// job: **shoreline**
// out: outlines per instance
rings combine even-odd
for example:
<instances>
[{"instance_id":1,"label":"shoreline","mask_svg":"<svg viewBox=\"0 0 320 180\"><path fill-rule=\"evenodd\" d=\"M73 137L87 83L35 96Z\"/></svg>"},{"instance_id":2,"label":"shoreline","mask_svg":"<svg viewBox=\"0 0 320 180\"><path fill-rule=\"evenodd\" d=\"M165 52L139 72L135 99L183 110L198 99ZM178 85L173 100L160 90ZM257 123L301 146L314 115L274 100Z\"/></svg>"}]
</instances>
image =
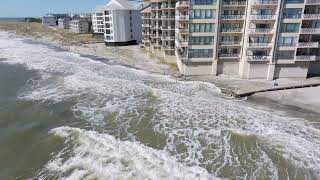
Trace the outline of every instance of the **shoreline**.
<instances>
[{"instance_id":1,"label":"shoreline","mask_svg":"<svg viewBox=\"0 0 320 180\"><path fill-rule=\"evenodd\" d=\"M8 32L20 37L24 37L32 39L33 42L49 45L59 49L79 54L86 57L91 56L95 59L95 58L110 60L117 64L155 74L169 75L171 77L179 80L180 75L178 71L174 69L167 64L162 64L148 56L148 52L143 52L138 45L133 46L115 47L108 47L103 44L105 43L82 44L79 42L67 42L54 39L52 35L46 32L41 33L42 37L41 38L37 32L36 35L19 33L20 31L12 29L13 30L4 30L0 25L0 30ZM308 112L320 115L320 87L315 88L309 88L305 89L280 91L275 92L259 93L248 98L248 102L269 107L268 103L273 104L278 104L284 108L282 109L298 109L302 112ZM272 82L265 80L246 80L230 76L223 75L219 76L184 77L183 80L190 81L200 81L212 83L214 85L219 88L225 88L238 91L243 91L266 88L267 87L272 87ZM281 84L288 84L312 82L320 82L320 78L318 79L283 79L277 80ZM56 30L58 34L60 30Z\"/></svg>"}]
</instances>

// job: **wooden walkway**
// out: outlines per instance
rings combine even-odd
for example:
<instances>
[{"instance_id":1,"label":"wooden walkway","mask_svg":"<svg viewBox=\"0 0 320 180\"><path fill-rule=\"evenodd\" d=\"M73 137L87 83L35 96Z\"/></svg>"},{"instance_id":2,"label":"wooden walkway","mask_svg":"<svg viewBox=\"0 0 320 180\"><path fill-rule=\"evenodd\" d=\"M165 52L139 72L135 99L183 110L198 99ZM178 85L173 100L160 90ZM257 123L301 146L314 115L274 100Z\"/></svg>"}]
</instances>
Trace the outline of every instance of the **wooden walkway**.
<instances>
[{"instance_id":1,"label":"wooden walkway","mask_svg":"<svg viewBox=\"0 0 320 180\"><path fill-rule=\"evenodd\" d=\"M309 84L295 85L289 86L277 87L265 89L253 91L250 91L241 93L237 93L231 90L227 89L222 89L222 93L229 95L235 98L241 98L251 96L257 93L266 92L278 91L282 90L295 89L308 88L312 87L316 87L320 86L320 83L312 83L314 84Z\"/></svg>"}]
</instances>

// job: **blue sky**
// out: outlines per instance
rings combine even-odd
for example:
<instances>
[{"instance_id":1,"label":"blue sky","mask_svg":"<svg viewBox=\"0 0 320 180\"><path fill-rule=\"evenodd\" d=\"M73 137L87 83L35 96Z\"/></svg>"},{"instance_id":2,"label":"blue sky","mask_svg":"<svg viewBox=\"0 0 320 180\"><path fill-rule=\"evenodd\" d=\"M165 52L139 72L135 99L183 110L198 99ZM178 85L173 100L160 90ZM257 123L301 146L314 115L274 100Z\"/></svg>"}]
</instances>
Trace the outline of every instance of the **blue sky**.
<instances>
[{"instance_id":1,"label":"blue sky","mask_svg":"<svg viewBox=\"0 0 320 180\"><path fill-rule=\"evenodd\" d=\"M0 11L0 17L24 17L28 16L39 17L46 14L50 12L55 13L60 13L64 12L69 13L78 13L90 11L96 7L96 5L102 5L106 4L109 0L1 0Z\"/></svg>"}]
</instances>

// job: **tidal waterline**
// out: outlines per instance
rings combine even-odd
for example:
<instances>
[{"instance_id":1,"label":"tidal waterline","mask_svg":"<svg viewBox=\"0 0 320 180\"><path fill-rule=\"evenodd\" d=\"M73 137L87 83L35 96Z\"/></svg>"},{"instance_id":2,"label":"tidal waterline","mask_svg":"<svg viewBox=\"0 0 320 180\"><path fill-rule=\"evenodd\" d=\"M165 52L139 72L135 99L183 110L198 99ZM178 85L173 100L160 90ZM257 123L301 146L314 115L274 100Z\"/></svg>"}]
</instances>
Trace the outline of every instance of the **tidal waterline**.
<instances>
[{"instance_id":1,"label":"tidal waterline","mask_svg":"<svg viewBox=\"0 0 320 180\"><path fill-rule=\"evenodd\" d=\"M1 85L6 84L2 91L1 106L1 147L8 147L0 150L1 156L6 161L0 161L0 177L7 179L13 178L58 179L62 178L73 179L97 178L152 179L207 179L219 177L223 178L258 179L318 179L320 167L320 133L316 123L311 123L305 119L282 116L260 108L255 108L244 102L238 102L222 97L218 88L208 84L178 82L165 76L155 75L121 66L100 62L78 54L62 51L40 44L27 42L22 38L8 37L8 33L0 33L0 58L6 58L1 61Z\"/></svg>"}]
</instances>

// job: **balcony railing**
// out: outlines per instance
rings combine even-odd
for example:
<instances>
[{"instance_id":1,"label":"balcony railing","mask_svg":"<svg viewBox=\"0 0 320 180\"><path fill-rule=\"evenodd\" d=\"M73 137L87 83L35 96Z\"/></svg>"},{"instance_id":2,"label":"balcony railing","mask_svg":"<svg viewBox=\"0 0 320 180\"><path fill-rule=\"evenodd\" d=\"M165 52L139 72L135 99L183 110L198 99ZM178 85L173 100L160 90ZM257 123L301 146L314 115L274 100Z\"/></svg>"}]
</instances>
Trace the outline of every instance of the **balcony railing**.
<instances>
[{"instance_id":1,"label":"balcony railing","mask_svg":"<svg viewBox=\"0 0 320 180\"><path fill-rule=\"evenodd\" d=\"M306 0L306 4L309 5L319 5L320 4L320 0Z\"/></svg>"},{"instance_id":2,"label":"balcony railing","mask_svg":"<svg viewBox=\"0 0 320 180\"><path fill-rule=\"evenodd\" d=\"M275 19L275 15L272 14L268 15L261 15L257 14L255 15L251 15L251 19L256 20L271 20Z\"/></svg>"},{"instance_id":3,"label":"balcony railing","mask_svg":"<svg viewBox=\"0 0 320 180\"><path fill-rule=\"evenodd\" d=\"M255 5L277 5L278 4L278 0L256 0L252 3Z\"/></svg>"},{"instance_id":4,"label":"balcony railing","mask_svg":"<svg viewBox=\"0 0 320 180\"><path fill-rule=\"evenodd\" d=\"M223 0L222 5L229 6L242 6L246 5L246 1L224 1Z\"/></svg>"},{"instance_id":5,"label":"balcony railing","mask_svg":"<svg viewBox=\"0 0 320 180\"><path fill-rule=\"evenodd\" d=\"M164 40L174 40L176 38L173 36L162 36L161 39Z\"/></svg>"},{"instance_id":6,"label":"balcony railing","mask_svg":"<svg viewBox=\"0 0 320 180\"><path fill-rule=\"evenodd\" d=\"M306 19L316 19L314 20L320 19L320 14L303 14L303 18Z\"/></svg>"},{"instance_id":7,"label":"balcony railing","mask_svg":"<svg viewBox=\"0 0 320 180\"><path fill-rule=\"evenodd\" d=\"M295 55L295 61L315 61L317 57L318 56L312 55L300 55L302 56L297 55L296 57Z\"/></svg>"},{"instance_id":8,"label":"balcony railing","mask_svg":"<svg viewBox=\"0 0 320 180\"><path fill-rule=\"evenodd\" d=\"M185 34L189 33L189 29L184 27L176 27L178 28L178 32L184 34Z\"/></svg>"},{"instance_id":9,"label":"balcony railing","mask_svg":"<svg viewBox=\"0 0 320 180\"><path fill-rule=\"evenodd\" d=\"M222 45L240 45L240 41L220 41L219 44Z\"/></svg>"},{"instance_id":10,"label":"balcony railing","mask_svg":"<svg viewBox=\"0 0 320 180\"><path fill-rule=\"evenodd\" d=\"M222 14L220 17L222 18L220 19L243 19L244 17L244 15L226 15Z\"/></svg>"},{"instance_id":11,"label":"balcony railing","mask_svg":"<svg viewBox=\"0 0 320 180\"><path fill-rule=\"evenodd\" d=\"M177 5L176 3L176 8L182 8L190 6L189 5L189 1L178 1Z\"/></svg>"},{"instance_id":12,"label":"balcony railing","mask_svg":"<svg viewBox=\"0 0 320 180\"><path fill-rule=\"evenodd\" d=\"M273 45L273 43L249 43L249 47L259 47L257 48L262 47L272 47Z\"/></svg>"},{"instance_id":13,"label":"balcony railing","mask_svg":"<svg viewBox=\"0 0 320 180\"><path fill-rule=\"evenodd\" d=\"M148 24L142 24L142 27L147 28L151 26Z\"/></svg>"},{"instance_id":14,"label":"balcony railing","mask_svg":"<svg viewBox=\"0 0 320 180\"><path fill-rule=\"evenodd\" d=\"M237 33L238 33L242 32L242 28L221 28L220 31L222 32Z\"/></svg>"},{"instance_id":15,"label":"balcony railing","mask_svg":"<svg viewBox=\"0 0 320 180\"><path fill-rule=\"evenodd\" d=\"M271 57L269 56L248 56L247 62L248 61L270 61L271 59Z\"/></svg>"},{"instance_id":16,"label":"balcony railing","mask_svg":"<svg viewBox=\"0 0 320 180\"><path fill-rule=\"evenodd\" d=\"M162 7L160 8L165 9L171 9L175 8L175 4L164 4L160 6Z\"/></svg>"},{"instance_id":17,"label":"balcony railing","mask_svg":"<svg viewBox=\"0 0 320 180\"><path fill-rule=\"evenodd\" d=\"M142 19L150 19L152 17L148 16L142 16Z\"/></svg>"},{"instance_id":18,"label":"balcony railing","mask_svg":"<svg viewBox=\"0 0 320 180\"><path fill-rule=\"evenodd\" d=\"M172 15L164 15L160 17L162 18L160 19L174 19L176 17Z\"/></svg>"},{"instance_id":19,"label":"balcony railing","mask_svg":"<svg viewBox=\"0 0 320 180\"><path fill-rule=\"evenodd\" d=\"M223 58L240 58L240 54L226 53L221 53L217 55L220 57Z\"/></svg>"},{"instance_id":20,"label":"balcony railing","mask_svg":"<svg viewBox=\"0 0 320 180\"><path fill-rule=\"evenodd\" d=\"M300 33L311 34L319 34L320 32L320 28L301 28Z\"/></svg>"},{"instance_id":21,"label":"balcony railing","mask_svg":"<svg viewBox=\"0 0 320 180\"><path fill-rule=\"evenodd\" d=\"M319 42L299 42L298 44L298 48L318 48L319 46Z\"/></svg>"},{"instance_id":22,"label":"balcony railing","mask_svg":"<svg viewBox=\"0 0 320 180\"><path fill-rule=\"evenodd\" d=\"M176 39L176 43L177 41L176 45L179 47L188 47L188 40L186 39Z\"/></svg>"},{"instance_id":23,"label":"balcony railing","mask_svg":"<svg viewBox=\"0 0 320 180\"><path fill-rule=\"evenodd\" d=\"M253 29L249 29L249 33L254 34L261 34L259 33L264 34L269 33L273 33L273 30L275 29L267 28L257 28Z\"/></svg>"},{"instance_id":24,"label":"balcony railing","mask_svg":"<svg viewBox=\"0 0 320 180\"><path fill-rule=\"evenodd\" d=\"M161 28L164 30L174 30L174 26L162 26Z\"/></svg>"},{"instance_id":25,"label":"balcony railing","mask_svg":"<svg viewBox=\"0 0 320 180\"><path fill-rule=\"evenodd\" d=\"M181 15L177 16L178 18L178 20L189 20L189 15Z\"/></svg>"}]
</instances>

